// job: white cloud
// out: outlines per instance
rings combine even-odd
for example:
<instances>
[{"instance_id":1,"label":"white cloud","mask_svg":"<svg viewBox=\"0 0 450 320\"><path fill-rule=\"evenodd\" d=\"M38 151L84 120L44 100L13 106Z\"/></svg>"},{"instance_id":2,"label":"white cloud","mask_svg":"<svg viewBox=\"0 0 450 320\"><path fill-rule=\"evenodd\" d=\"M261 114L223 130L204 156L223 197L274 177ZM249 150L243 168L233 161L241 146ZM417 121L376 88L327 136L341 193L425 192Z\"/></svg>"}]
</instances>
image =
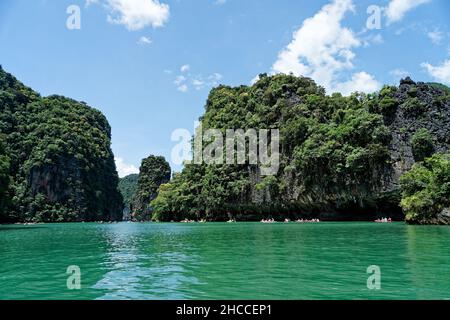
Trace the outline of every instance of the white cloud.
<instances>
[{"instance_id":1,"label":"white cloud","mask_svg":"<svg viewBox=\"0 0 450 320\"><path fill-rule=\"evenodd\" d=\"M187 78L185 76L181 75L178 75L174 81L175 86L176 85L178 90L184 93L188 91L188 88L186 84Z\"/></svg>"},{"instance_id":2,"label":"white cloud","mask_svg":"<svg viewBox=\"0 0 450 320\"><path fill-rule=\"evenodd\" d=\"M127 164L125 162L122 158L118 157L116 159L115 157L115 162L119 177L123 178L124 177L131 174L137 174L139 173L139 169L133 165Z\"/></svg>"},{"instance_id":3,"label":"white cloud","mask_svg":"<svg viewBox=\"0 0 450 320\"><path fill-rule=\"evenodd\" d=\"M190 65L188 64L184 64L186 65L181 66L180 71L182 72L186 72L190 70Z\"/></svg>"},{"instance_id":4,"label":"white cloud","mask_svg":"<svg viewBox=\"0 0 450 320\"><path fill-rule=\"evenodd\" d=\"M368 93L377 91L382 86L378 81L374 79L374 77L366 72L360 72L352 74L351 79L345 82L337 83L335 87L335 91L339 92L346 96L351 94L351 93L356 91L360 92L364 92Z\"/></svg>"},{"instance_id":5,"label":"white cloud","mask_svg":"<svg viewBox=\"0 0 450 320\"><path fill-rule=\"evenodd\" d=\"M200 90L204 87L205 83L203 80L195 79L192 82L192 84L196 90Z\"/></svg>"},{"instance_id":6,"label":"white cloud","mask_svg":"<svg viewBox=\"0 0 450 320\"><path fill-rule=\"evenodd\" d=\"M388 19L388 24L402 20L405 14L409 11L420 5L430 2L432 0L392 0L385 9L385 13Z\"/></svg>"},{"instance_id":7,"label":"white cloud","mask_svg":"<svg viewBox=\"0 0 450 320\"><path fill-rule=\"evenodd\" d=\"M381 34L377 34L375 35L371 35L364 38L363 41L364 47L367 47L373 44L378 45L384 43L384 40Z\"/></svg>"},{"instance_id":8,"label":"white cloud","mask_svg":"<svg viewBox=\"0 0 450 320\"><path fill-rule=\"evenodd\" d=\"M225 4L227 0L216 0L214 3L217 5L221 5Z\"/></svg>"},{"instance_id":9,"label":"white cloud","mask_svg":"<svg viewBox=\"0 0 450 320\"><path fill-rule=\"evenodd\" d=\"M352 61L355 55L352 49L361 46L362 42L357 37L352 30L341 25L346 13L355 11L352 0L335 0L324 6L318 13L304 21L301 27L294 33L292 42L279 54L278 59L271 68L274 73L290 73L310 77L325 88L328 93L341 90L345 92L360 90L365 92L378 89L380 85L372 76L365 72L361 72L350 75L350 80L341 82L345 72L353 68ZM363 83L355 83L356 80L365 82ZM349 86L355 85L353 89Z\"/></svg>"},{"instance_id":10,"label":"white cloud","mask_svg":"<svg viewBox=\"0 0 450 320\"><path fill-rule=\"evenodd\" d=\"M448 85L450 84L450 60L445 60L442 64L438 66L434 66L429 63L423 63L422 62L421 67L425 69L432 78L436 81L438 81Z\"/></svg>"},{"instance_id":11,"label":"white cloud","mask_svg":"<svg viewBox=\"0 0 450 320\"><path fill-rule=\"evenodd\" d=\"M152 43L152 41L149 37L144 36L140 37L140 38L137 43L141 45L147 45Z\"/></svg>"},{"instance_id":12,"label":"white cloud","mask_svg":"<svg viewBox=\"0 0 450 320\"><path fill-rule=\"evenodd\" d=\"M108 16L108 21L115 24L123 25L129 30L134 31L142 29L148 26L157 27L162 27L168 20L170 13L170 9L167 4L161 3L157 0L107 0L107 7L110 12Z\"/></svg>"},{"instance_id":13,"label":"white cloud","mask_svg":"<svg viewBox=\"0 0 450 320\"><path fill-rule=\"evenodd\" d=\"M437 29L433 31L427 33L427 35L433 43L439 45L443 39L444 37L443 33Z\"/></svg>"},{"instance_id":14,"label":"white cloud","mask_svg":"<svg viewBox=\"0 0 450 320\"><path fill-rule=\"evenodd\" d=\"M397 81L401 79L405 78L411 74L407 71L403 69L399 68L389 71L391 72L388 73Z\"/></svg>"},{"instance_id":15,"label":"white cloud","mask_svg":"<svg viewBox=\"0 0 450 320\"><path fill-rule=\"evenodd\" d=\"M250 82L251 85L253 85L260 80L260 76L258 75L254 77Z\"/></svg>"},{"instance_id":16,"label":"white cloud","mask_svg":"<svg viewBox=\"0 0 450 320\"><path fill-rule=\"evenodd\" d=\"M177 76L174 82L177 85L179 85L186 81L186 77L185 77L181 75L180 75L178 76Z\"/></svg>"},{"instance_id":17,"label":"white cloud","mask_svg":"<svg viewBox=\"0 0 450 320\"><path fill-rule=\"evenodd\" d=\"M208 77L208 81L210 86L216 86L220 83L218 82L224 77L219 73L214 73L209 76Z\"/></svg>"},{"instance_id":18,"label":"white cloud","mask_svg":"<svg viewBox=\"0 0 450 320\"><path fill-rule=\"evenodd\" d=\"M185 93L188 91L188 86L186 84L183 84L179 85L177 89L182 92Z\"/></svg>"},{"instance_id":19,"label":"white cloud","mask_svg":"<svg viewBox=\"0 0 450 320\"><path fill-rule=\"evenodd\" d=\"M177 75L173 83L177 86L178 91L185 93L189 91L190 86L197 90L200 90L208 86L208 87L217 86L219 82L223 77L220 73L213 73L209 76L197 75L193 75L189 73L190 69L190 65L186 64L181 67L180 70L181 74Z\"/></svg>"},{"instance_id":20,"label":"white cloud","mask_svg":"<svg viewBox=\"0 0 450 320\"><path fill-rule=\"evenodd\" d=\"M99 0L86 0L85 6L87 7L93 4L98 4L99 2Z\"/></svg>"}]
</instances>

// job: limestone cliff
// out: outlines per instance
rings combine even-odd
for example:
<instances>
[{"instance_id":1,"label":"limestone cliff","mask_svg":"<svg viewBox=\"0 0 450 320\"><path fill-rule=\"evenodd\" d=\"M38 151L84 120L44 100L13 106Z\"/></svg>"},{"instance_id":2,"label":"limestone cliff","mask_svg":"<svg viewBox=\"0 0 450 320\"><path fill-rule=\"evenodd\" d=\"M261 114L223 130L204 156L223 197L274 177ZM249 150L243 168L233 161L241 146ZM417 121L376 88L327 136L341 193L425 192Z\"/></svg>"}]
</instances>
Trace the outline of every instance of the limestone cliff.
<instances>
[{"instance_id":1,"label":"limestone cliff","mask_svg":"<svg viewBox=\"0 0 450 320\"><path fill-rule=\"evenodd\" d=\"M8 201L2 221L13 222L41 221L48 222L114 220L120 220L122 212L122 198L117 188L118 178L110 145L111 137L111 129L105 117L98 111L81 102L59 96L42 97L31 89L25 86L0 68L0 132L4 137L5 150L10 160L9 173L10 182L7 193Z\"/></svg>"}]
</instances>

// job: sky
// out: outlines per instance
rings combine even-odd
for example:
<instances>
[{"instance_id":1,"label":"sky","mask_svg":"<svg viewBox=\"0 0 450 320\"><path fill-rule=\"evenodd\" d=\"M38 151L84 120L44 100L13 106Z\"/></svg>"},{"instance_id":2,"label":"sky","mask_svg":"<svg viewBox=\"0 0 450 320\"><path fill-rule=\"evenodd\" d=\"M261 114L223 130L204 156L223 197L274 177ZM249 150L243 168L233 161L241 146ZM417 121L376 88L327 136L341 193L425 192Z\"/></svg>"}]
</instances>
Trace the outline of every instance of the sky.
<instances>
[{"instance_id":1,"label":"sky","mask_svg":"<svg viewBox=\"0 0 450 320\"><path fill-rule=\"evenodd\" d=\"M112 146L120 176L138 172L141 160L151 154L165 156L177 172L182 168L171 160L171 151L178 142L171 140L172 133L179 128L188 129L193 135L195 123L203 113L205 103L211 88L220 84L235 86L252 84L260 73L291 73L310 77L331 93L337 91L347 95L354 91L371 92L378 90L385 84L397 84L402 77L411 76L414 81L435 81L450 85L450 0L171 0L0 0L0 64L25 84L45 96L53 94L64 95L87 103L103 112L112 126Z\"/></svg>"}]
</instances>

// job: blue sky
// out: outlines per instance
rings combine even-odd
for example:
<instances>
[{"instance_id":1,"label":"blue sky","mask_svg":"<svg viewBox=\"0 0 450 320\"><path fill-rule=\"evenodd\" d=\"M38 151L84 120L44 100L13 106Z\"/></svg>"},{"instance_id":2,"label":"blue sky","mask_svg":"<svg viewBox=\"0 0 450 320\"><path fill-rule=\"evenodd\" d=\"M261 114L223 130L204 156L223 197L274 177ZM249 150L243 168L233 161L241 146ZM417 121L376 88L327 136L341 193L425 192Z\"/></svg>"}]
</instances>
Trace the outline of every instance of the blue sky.
<instances>
[{"instance_id":1,"label":"blue sky","mask_svg":"<svg viewBox=\"0 0 450 320\"><path fill-rule=\"evenodd\" d=\"M59 94L83 101L99 109L107 116L113 131L113 148L121 175L138 170L141 159L151 154L164 155L168 160L176 142L171 141L171 133L178 128L185 128L193 132L194 121L202 114L209 90L219 83L230 85L250 84L259 73L291 72L310 76L329 91L340 91L345 94L357 90L369 92L377 89L383 84L396 84L401 77L408 75L418 81L437 81L450 84L450 0L327 0L319 1L297 0L45 0L0 0L0 64L24 83L44 95ZM80 7L80 29L67 29L67 8L72 5ZM371 4L380 9L380 28L367 28L367 20L374 11L366 12Z\"/></svg>"}]
</instances>

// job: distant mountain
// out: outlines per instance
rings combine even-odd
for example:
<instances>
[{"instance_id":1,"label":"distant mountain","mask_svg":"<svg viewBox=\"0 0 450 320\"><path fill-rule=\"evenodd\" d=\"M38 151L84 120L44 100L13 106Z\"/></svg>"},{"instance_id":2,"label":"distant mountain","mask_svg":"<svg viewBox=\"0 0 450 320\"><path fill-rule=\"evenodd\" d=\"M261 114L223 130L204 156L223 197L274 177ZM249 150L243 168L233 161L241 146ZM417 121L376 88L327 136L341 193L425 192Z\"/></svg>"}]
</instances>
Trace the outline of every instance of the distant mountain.
<instances>
[{"instance_id":1,"label":"distant mountain","mask_svg":"<svg viewBox=\"0 0 450 320\"><path fill-rule=\"evenodd\" d=\"M138 182L139 174L132 174L120 179L119 182L119 189L122 195L124 203L124 219L129 221L131 213L133 210L133 204L135 195L137 191L138 186Z\"/></svg>"},{"instance_id":2,"label":"distant mountain","mask_svg":"<svg viewBox=\"0 0 450 320\"><path fill-rule=\"evenodd\" d=\"M107 120L101 112L88 106L84 103L60 96L41 97L38 93L27 87L0 67L0 142L4 146L0 150L0 196L2 207L0 222L20 222L39 221L50 222L77 221L118 220L122 218L122 198L118 190L118 178L111 149L111 130ZM4 180L5 172L8 179Z\"/></svg>"}]
</instances>

